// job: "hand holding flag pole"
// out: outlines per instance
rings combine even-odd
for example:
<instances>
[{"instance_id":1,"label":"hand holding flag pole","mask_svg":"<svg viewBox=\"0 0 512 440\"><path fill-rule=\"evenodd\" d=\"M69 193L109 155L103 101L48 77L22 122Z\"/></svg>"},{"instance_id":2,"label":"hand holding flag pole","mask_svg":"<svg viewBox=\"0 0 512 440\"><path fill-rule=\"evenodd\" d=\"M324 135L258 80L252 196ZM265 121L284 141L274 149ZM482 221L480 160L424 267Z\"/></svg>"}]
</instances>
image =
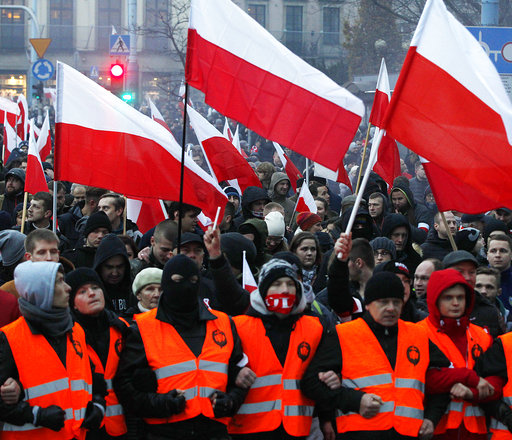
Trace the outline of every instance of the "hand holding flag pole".
<instances>
[{"instance_id":1,"label":"hand holding flag pole","mask_svg":"<svg viewBox=\"0 0 512 440\"><path fill-rule=\"evenodd\" d=\"M379 146L384 134L385 134L385 130L380 130L371 149L368 164L362 181L360 190L357 194L356 200L352 210L346 230L344 232L349 235L353 226L358 209L363 196L363 194L369 178L370 172L377 157L378 150ZM337 258L340 260L344 259L342 253L338 253Z\"/></svg>"}]
</instances>

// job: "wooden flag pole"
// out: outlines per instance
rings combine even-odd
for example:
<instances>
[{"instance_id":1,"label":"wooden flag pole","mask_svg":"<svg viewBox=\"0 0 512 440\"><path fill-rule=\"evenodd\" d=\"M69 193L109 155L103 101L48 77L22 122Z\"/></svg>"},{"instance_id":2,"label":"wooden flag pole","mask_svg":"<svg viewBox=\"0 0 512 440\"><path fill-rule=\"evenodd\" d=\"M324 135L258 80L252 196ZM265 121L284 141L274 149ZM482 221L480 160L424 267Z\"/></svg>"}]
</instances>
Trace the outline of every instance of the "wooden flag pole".
<instances>
[{"instance_id":1,"label":"wooden flag pole","mask_svg":"<svg viewBox=\"0 0 512 440\"><path fill-rule=\"evenodd\" d=\"M362 175L362 171L366 154L369 137L370 130L372 126L371 123L368 123L368 127L365 140L365 145L364 145L362 158L357 181L356 190L355 194L357 195L359 191L360 181Z\"/></svg>"},{"instance_id":2,"label":"wooden flag pole","mask_svg":"<svg viewBox=\"0 0 512 440\"><path fill-rule=\"evenodd\" d=\"M24 192L24 197L22 214L21 233L24 233L27 209L26 207L27 205L28 196L28 192Z\"/></svg>"},{"instance_id":3,"label":"wooden flag pole","mask_svg":"<svg viewBox=\"0 0 512 440\"><path fill-rule=\"evenodd\" d=\"M127 229L127 205L128 201L126 196L123 196L125 203L125 208L123 214L123 235L126 235Z\"/></svg>"},{"instance_id":4,"label":"wooden flag pole","mask_svg":"<svg viewBox=\"0 0 512 440\"><path fill-rule=\"evenodd\" d=\"M452 234L449 228L443 211L439 211L443 223L446 230L447 235L451 245L453 251L454 251L458 250Z\"/></svg>"},{"instance_id":5,"label":"wooden flag pole","mask_svg":"<svg viewBox=\"0 0 512 440\"><path fill-rule=\"evenodd\" d=\"M52 230L55 234L56 233L57 225L57 181L54 180L53 185L53 192L52 207L53 215Z\"/></svg>"},{"instance_id":6,"label":"wooden flag pole","mask_svg":"<svg viewBox=\"0 0 512 440\"><path fill-rule=\"evenodd\" d=\"M184 103L183 118L182 141L182 153L181 157L180 180L179 207L178 229L177 246L178 254L180 253L181 245L181 234L182 222L183 200L183 188L184 184L185 160L186 146L185 148L186 139L187 119L187 115L188 97L189 87L187 82L185 82L185 92Z\"/></svg>"}]
</instances>

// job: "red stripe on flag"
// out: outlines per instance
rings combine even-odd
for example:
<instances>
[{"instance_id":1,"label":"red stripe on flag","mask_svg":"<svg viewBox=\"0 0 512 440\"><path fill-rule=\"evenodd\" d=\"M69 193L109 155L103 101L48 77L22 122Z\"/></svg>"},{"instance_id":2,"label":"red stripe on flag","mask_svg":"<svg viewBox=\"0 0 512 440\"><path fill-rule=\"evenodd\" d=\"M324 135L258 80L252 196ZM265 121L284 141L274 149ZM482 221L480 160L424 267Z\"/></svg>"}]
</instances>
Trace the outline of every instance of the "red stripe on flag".
<instances>
[{"instance_id":1,"label":"red stripe on flag","mask_svg":"<svg viewBox=\"0 0 512 440\"><path fill-rule=\"evenodd\" d=\"M205 102L226 116L232 118L264 137L277 142L331 169L338 169L361 120L360 116L265 70L247 62L226 50L204 39L193 29L189 29L186 68L186 77L189 84L205 93Z\"/></svg>"},{"instance_id":2,"label":"red stripe on flag","mask_svg":"<svg viewBox=\"0 0 512 440\"><path fill-rule=\"evenodd\" d=\"M27 163L25 185L24 190L30 194L34 194L38 192L49 192L47 183L45 177L41 162L32 154L28 154L27 159Z\"/></svg>"},{"instance_id":3,"label":"red stripe on flag","mask_svg":"<svg viewBox=\"0 0 512 440\"><path fill-rule=\"evenodd\" d=\"M507 139L504 125L500 115L464 87L446 72L417 52L415 47L410 47L385 122L388 134L421 156L436 164L453 177L473 188L481 194L486 194L490 201L474 207L476 211L481 212L503 206L512 206L512 148ZM452 188L446 187L444 191L452 191Z\"/></svg>"},{"instance_id":4,"label":"red stripe on flag","mask_svg":"<svg viewBox=\"0 0 512 440\"><path fill-rule=\"evenodd\" d=\"M96 130L71 124L56 123L56 156L55 179L71 181L85 185L111 189L130 197L147 197L168 200L179 200L180 177L180 163L167 150L157 143L147 138L125 133ZM217 206L221 206L221 217L227 200L221 192L190 170L185 167L184 186L184 202L198 207L211 214L216 211Z\"/></svg>"},{"instance_id":5,"label":"red stripe on flag","mask_svg":"<svg viewBox=\"0 0 512 440\"><path fill-rule=\"evenodd\" d=\"M378 174L382 177L389 186L392 187L394 179L401 174L400 157L396 141L386 134L383 137L379 146L378 157L373 169Z\"/></svg>"},{"instance_id":6,"label":"red stripe on flag","mask_svg":"<svg viewBox=\"0 0 512 440\"><path fill-rule=\"evenodd\" d=\"M378 127L382 127L386 110L389 104L389 98L387 94L377 89L375 93L374 101L372 106L371 113L369 118L369 122L373 125Z\"/></svg>"}]
</instances>

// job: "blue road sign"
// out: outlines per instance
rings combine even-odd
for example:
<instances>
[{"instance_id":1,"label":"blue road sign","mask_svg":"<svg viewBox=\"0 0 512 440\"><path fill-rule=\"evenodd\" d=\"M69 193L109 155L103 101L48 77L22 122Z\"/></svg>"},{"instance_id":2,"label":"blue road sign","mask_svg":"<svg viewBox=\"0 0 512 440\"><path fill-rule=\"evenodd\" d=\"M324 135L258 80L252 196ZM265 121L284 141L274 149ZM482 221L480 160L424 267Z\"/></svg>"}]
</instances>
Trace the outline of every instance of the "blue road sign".
<instances>
[{"instance_id":1,"label":"blue road sign","mask_svg":"<svg viewBox=\"0 0 512 440\"><path fill-rule=\"evenodd\" d=\"M39 59L33 64L32 68L32 72L35 78L40 81L46 81L52 78L55 70L53 64L49 60L45 59Z\"/></svg>"},{"instance_id":2,"label":"blue road sign","mask_svg":"<svg viewBox=\"0 0 512 440\"><path fill-rule=\"evenodd\" d=\"M91 66L89 77L93 79L95 79L99 78L99 75L98 66L93 66L95 65Z\"/></svg>"},{"instance_id":3,"label":"blue road sign","mask_svg":"<svg viewBox=\"0 0 512 440\"><path fill-rule=\"evenodd\" d=\"M486 52L500 74L512 74L512 28L508 27L466 27L469 31L479 42Z\"/></svg>"},{"instance_id":4,"label":"blue road sign","mask_svg":"<svg viewBox=\"0 0 512 440\"><path fill-rule=\"evenodd\" d=\"M130 35L110 35L110 55L129 55L130 51Z\"/></svg>"}]
</instances>

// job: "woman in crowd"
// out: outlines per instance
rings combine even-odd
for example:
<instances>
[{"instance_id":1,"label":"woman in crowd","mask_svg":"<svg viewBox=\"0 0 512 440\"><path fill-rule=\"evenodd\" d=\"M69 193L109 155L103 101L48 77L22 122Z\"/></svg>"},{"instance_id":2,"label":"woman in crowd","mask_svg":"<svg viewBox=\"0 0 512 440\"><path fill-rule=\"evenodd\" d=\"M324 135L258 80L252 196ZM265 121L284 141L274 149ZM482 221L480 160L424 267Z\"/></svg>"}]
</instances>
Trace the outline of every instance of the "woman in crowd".
<instances>
[{"instance_id":1,"label":"woman in crowd","mask_svg":"<svg viewBox=\"0 0 512 440\"><path fill-rule=\"evenodd\" d=\"M302 271L303 275L303 283L311 287L316 294L326 286L325 280L318 276L322 256L320 246L317 238L312 232L300 232L299 234L295 235L290 244L290 251L296 254L301 261L303 267Z\"/></svg>"}]
</instances>

